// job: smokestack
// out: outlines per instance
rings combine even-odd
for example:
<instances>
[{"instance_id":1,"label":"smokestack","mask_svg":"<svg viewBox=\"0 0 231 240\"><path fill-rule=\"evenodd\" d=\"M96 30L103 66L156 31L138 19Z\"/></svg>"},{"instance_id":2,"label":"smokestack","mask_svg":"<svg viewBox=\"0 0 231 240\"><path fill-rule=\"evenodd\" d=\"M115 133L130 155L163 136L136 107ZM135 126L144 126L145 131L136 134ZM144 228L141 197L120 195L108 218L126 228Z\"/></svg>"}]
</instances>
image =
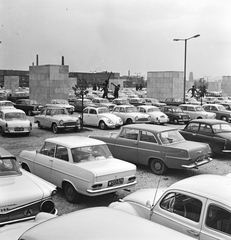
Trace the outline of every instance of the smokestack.
<instances>
[{"instance_id":1,"label":"smokestack","mask_svg":"<svg viewBox=\"0 0 231 240\"><path fill-rule=\"evenodd\" d=\"M130 77L130 70L128 70L128 77Z\"/></svg>"},{"instance_id":2,"label":"smokestack","mask_svg":"<svg viewBox=\"0 0 231 240\"><path fill-rule=\"evenodd\" d=\"M62 65L64 65L64 56L62 56Z\"/></svg>"},{"instance_id":3,"label":"smokestack","mask_svg":"<svg viewBox=\"0 0 231 240\"><path fill-rule=\"evenodd\" d=\"M38 67L39 64L38 53L36 56L36 64Z\"/></svg>"}]
</instances>

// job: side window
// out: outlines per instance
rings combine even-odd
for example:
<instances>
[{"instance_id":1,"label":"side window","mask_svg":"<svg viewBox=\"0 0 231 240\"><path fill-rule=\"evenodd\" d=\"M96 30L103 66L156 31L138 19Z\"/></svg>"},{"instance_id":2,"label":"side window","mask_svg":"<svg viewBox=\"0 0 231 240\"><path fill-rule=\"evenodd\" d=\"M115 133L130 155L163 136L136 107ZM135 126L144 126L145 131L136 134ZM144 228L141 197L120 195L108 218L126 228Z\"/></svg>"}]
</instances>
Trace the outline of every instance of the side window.
<instances>
[{"instance_id":1,"label":"side window","mask_svg":"<svg viewBox=\"0 0 231 240\"><path fill-rule=\"evenodd\" d=\"M56 149L55 158L57 158L65 161L69 161L68 152L67 148L59 145L57 145Z\"/></svg>"},{"instance_id":2,"label":"side window","mask_svg":"<svg viewBox=\"0 0 231 240\"><path fill-rule=\"evenodd\" d=\"M217 111L217 108L214 106L212 106L211 109L213 111Z\"/></svg>"},{"instance_id":3,"label":"side window","mask_svg":"<svg viewBox=\"0 0 231 240\"><path fill-rule=\"evenodd\" d=\"M197 132L199 128L199 123L192 123L188 124L188 126L186 128L186 130L190 131Z\"/></svg>"},{"instance_id":4,"label":"side window","mask_svg":"<svg viewBox=\"0 0 231 240\"><path fill-rule=\"evenodd\" d=\"M54 157L55 149L55 145L54 143L46 142L45 142L42 148L39 152L41 154L46 155L52 157Z\"/></svg>"},{"instance_id":5,"label":"side window","mask_svg":"<svg viewBox=\"0 0 231 240\"><path fill-rule=\"evenodd\" d=\"M46 114L47 115L51 115L51 109L47 109Z\"/></svg>"},{"instance_id":6,"label":"side window","mask_svg":"<svg viewBox=\"0 0 231 240\"><path fill-rule=\"evenodd\" d=\"M210 205L207 212L206 221L205 223L207 227L214 229L227 234L231 235L231 212L228 211L218 206L212 205Z\"/></svg>"},{"instance_id":7,"label":"side window","mask_svg":"<svg viewBox=\"0 0 231 240\"><path fill-rule=\"evenodd\" d=\"M136 129L124 128L120 134L119 137L122 138L133 140L137 140L138 138L139 130Z\"/></svg>"},{"instance_id":8,"label":"side window","mask_svg":"<svg viewBox=\"0 0 231 240\"><path fill-rule=\"evenodd\" d=\"M115 108L114 108L113 112L119 112L119 108L117 107Z\"/></svg>"},{"instance_id":9,"label":"side window","mask_svg":"<svg viewBox=\"0 0 231 240\"><path fill-rule=\"evenodd\" d=\"M199 132L210 133L212 133L212 130L210 126L206 124L202 124L201 123Z\"/></svg>"},{"instance_id":10,"label":"side window","mask_svg":"<svg viewBox=\"0 0 231 240\"><path fill-rule=\"evenodd\" d=\"M165 210L174 213L183 217L191 220L195 222L199 222L202 206L202 202L199 200L190 196L175 192L173 192L168 194L164 197L160 203L160 207Z\"/></svg>"},{"instance_id":11,"label":"side window","mask_svg":"<svg viewBox=\"0 0 231 240\"><path fill-rule=\"evenodd\" d=\"M153 133L146 131L141 131L140 140L141 141L153 143L157 143L155 136L154 137Z\"/></svg>"},{"instance_id":12,"label":"side window","mask_svg":"<svg viewBox=\"0 0 231 240\"><path fill-rule=\"evenodd\" d=\"M97 114L95 109L90 109L89 114Z\"/></svg>"},{"instance_id":13,"label":"side window","mask_svg":"<svg viewBox=\"0 0 231 240\"><path fill-rule=\"evenodd\" d=\"M125 112L125 110L122 106L122 108L120 108L120 112Z\"/></svg>"},{"instance_id":14,"label":"side window","mask_svg":"<svg viewBox=\"0 0 231 240\"><path fill-rule=\"evenodd\" d=\"M0 119L3 119L3 114L4 113L0 112Z\"/></svg>"},{"instance_id":15,"label":"side window","mask_svg":"<svg viewBox=\"0 0 231 240\"><path fill-rule=\"evenodd\" d=\"M87 114L88 113L88 109L84 109L83 112L83 113Z\"/></svg>"},{"instance_id":16,"label":"side window","mask_svg":"<svg viewBox=\"0 0 231 240\"><path fill-rule=\"evenodd\" d=\"M180 106L180 108L184 111L188 110L187 109L187 106Z\"/></svg>"},{"instance_id":17,"label":"side window","mask_svg":"<svg viewBox=\"0 0 231 240\"><path fill-rule=\"evenodd\" d=\"M139 108L139 112L145 113L145 109L141 108Z\"/></svg>"},{"instance_id":18,"label":"side window","mask_svg":"<svg viewBox=\"0 0 231 240\"><path fill-rule=\"evenodd\" d=\"M188 107L188 111L192 111L195 112L195 111L194 107Z\"/></svg>"}]
</instances>

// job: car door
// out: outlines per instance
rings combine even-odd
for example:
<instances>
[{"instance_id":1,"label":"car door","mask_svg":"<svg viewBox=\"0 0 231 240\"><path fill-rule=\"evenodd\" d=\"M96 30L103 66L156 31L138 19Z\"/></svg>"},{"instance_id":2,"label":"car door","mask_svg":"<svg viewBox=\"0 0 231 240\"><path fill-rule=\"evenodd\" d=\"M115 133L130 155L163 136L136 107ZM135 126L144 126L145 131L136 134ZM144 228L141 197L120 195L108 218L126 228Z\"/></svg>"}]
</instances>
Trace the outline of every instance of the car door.
<instances>
[{"instance_id":1,"label":"car door","mask_svg":"<svg viewBox=\"0 0 231 240\"><path fill-rule=\"evenodd\" d=\"M114 111L113 109L113 114L114 114L119 117L123 120L123 124L124 123L126 122L125 107L115 107Z\"/></svg>"},{"instance_id":2,"label":"car door","mask_svg":"<svg viewBox=\"0 0 231 240\"><path fill-rule=\"evenodd\" d=\"M188 193L188 192L184 193L183 191L174 190L170 190L164 194L154 207L153 212L151 216L151 221L155 222L170 228L187 235L195 239L199 239L201 240L200 236L203 219L203 214L207 199L199 196Z\"/></svg>"},{"instance_id":3,"label":"car door","mask_svg":"<svg viewBox=\"0 0 231 240\"><path fill-rule=\"evenodd\" d=\"M88 120L89 124L93 126L97 126L98 122L98 115L96 109L92 109L94 108L90 109L89 108L88 116Z\"/></svg>"},{"instance_id":4,"label":"car door","mask_svg":"<svg viewBox=\"0 0 231 240\"><path fill-rule=\"evenodd\" d=\"M43 146L40 151L37 152L34 162L34 174L50 182L52 182L52 170L55 153L56 145L53 143L49 142L45 142Z\"/></svg>"},{"instance_id":5,"label":"car door","mask_svg":"<svg viewBox=\"0 0 231 240\"><path fill-rule=\"evenodd\" d=\"M138 146L139 130L131 128L123 128L115 142L114 147L113 155L114 157L134 163L138 163Z\"/></svg>"},{"instance_id":6,"label":"car door","mask_svg":"<svg viewBox=\"0 0 231 240\"><path fill-rule=\"evenodd\" d=\"M180 132L186 140L191 141L197 141L197 132L198 134L200 124L196 122L191 122L187 125L186 125L184 129L180 131Z\"/></svg>"}]
</instances>

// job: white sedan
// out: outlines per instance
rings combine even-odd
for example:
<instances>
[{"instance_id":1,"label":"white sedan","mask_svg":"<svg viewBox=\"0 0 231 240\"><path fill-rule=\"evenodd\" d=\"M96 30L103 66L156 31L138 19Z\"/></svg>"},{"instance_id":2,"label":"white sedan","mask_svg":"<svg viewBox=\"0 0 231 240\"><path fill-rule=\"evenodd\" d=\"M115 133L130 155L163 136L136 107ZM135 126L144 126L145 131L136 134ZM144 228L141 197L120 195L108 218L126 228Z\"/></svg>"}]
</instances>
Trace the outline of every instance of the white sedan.
<instances>
[{"instance_id":1,"label":"white sedan","mask_svg":"<svg viewBox=\"0 0 231 240\"><path fill-rule=\"evenodd\" d=\"M138 106L137 109L139 112L148 114L151 118L150 122L153 123L161 124L165 124L165 123L169 122L169 118L168 117L165 113L161 112L159 108L154 106L144 105L140 105L142 106Z\"/></svg>"},{"instance_id":2,"label":"white sedan","mask_svg":"<svg viewBox=\"0 0 231 240\"><path fill-rule=\"evenodd\" d=\"M145 218L170 228L174 229L195 239L205 240L226 239L231 239L231 190L231 177L205 174L201 174L201 175L195 176L176 182L166 189L145 189L137 191L127 196L120 202L115 202L109 205L110 207L121 210L140 217Z\"/></svg>"},{"instance_id":3,"label":"white sedan","mask_svg":"<svg viewBox=\"0 0 231 240\"><path fill-rule=\"evenodd\" d=\"M99 128L103 130L107 128L118 128L123 125L123 123L122 119L114 114L110 113L108 108L106 107L86 107L83 111L83 124L86 125L98 126Z\"/></svg>"},{"instance_id":4,"label":"white sedan","mask_svg":"<svg viewBox=\"0 0 231 240\"><path fill-rule=\"evenodd\" d=\"M46 180L63 189L66 199L70 202L77 202L79 199L81 194L91 196L95 196L115 192L122 189L126 189L137 184L136 177L136 165L114 158L107 146L103 141L87 138L89 137L69 136L67 137L59 137L46 139L42 147L38 150L30 151L24 150L20 153L19 158L22 168Z\"/></svg>"}]
</instances>

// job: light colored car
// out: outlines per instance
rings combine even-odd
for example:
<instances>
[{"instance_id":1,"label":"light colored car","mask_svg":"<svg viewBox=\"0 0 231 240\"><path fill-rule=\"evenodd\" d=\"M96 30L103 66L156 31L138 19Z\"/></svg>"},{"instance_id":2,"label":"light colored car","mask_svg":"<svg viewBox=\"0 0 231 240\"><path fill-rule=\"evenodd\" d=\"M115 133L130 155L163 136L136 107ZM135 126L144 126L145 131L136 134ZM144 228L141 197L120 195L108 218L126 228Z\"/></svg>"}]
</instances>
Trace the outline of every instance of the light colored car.
<instances>
[{"instance_id":1,"label":"light colored car","mask_svg":"<svg viewBox=\"0 0 231 240\"><path fill-rule=\"evenodd\" d=\"M138 112L137 108L135 106L129 105L119 105L115 107L112 112L114 114L122 119L124 124L141 123L150 123L151 119L151 117L147 114Z\"/></svg>"},{"instance_id":2,"label":"light colored car","mask_svg":"<svg viewBox=\"0 0 231 240\"><path fill-rule=\"evenodd\" d=\"M116 105L128 105L129 103L128 99L126 98L117 98L113 100L112 103Z\"/></svg>"},{"instance_id":3,"label":"light colored car","mask_svg":"<svg viewBox=\"0 0 231 240\"><path fill-rule=\"evenodd\" d=\"M119 133L113 133L109 135L98 136L94 135L88 136L91 138L98 139L106 142L114 157L130 162L149 166L152 172L158 175L165 174L169 168L176 169L196 169L200 166L208 163L212 160L209 155L211 150L208 144L189 141L186 141L177 129L166 126L153 125L149 124L131 124L122 127Z\"/></svg>"},{"instance_id":4,"label":"light colored car","mask_svg":"<svg viewBox=\"0 0 231 240\"><path fill-rule=\"evenodd\" d=\"M161 124L165 124L165 123L169 122L169 118L168 117L165 113L161 112L159 108L151 105L152 106L141 105L143 106L138 106L137 109L139 112L148 114L151 118L150 122L153 123Z\"/></svg>"},{"instance_id":5,"label":"light colored car","mask_svg":"<svg viewBox=\"0 0 231 240\"><path fill-rule=\"evenodd\" d=\"M83 125L88 125L97 126L101 129L103 130L107 128L118 128L123 125L123 123L122 119L114 114L110 113L108 108L106 107L86 107L83 111Z\"/></svg>"},{"instance_id":6,"label":"light colored car","mask_svg":"<svg viewBox=\"0 0 231 240\"><path fill-rule=\"evenodd\" d=\"M23 150L19 156L20 162L23 168L63 189L67 200L70 202L76 202L80 199L80 194L91 196L95 196L114 192L134 186L136 183L136 166L121 160L113 158L105 142L85 137L73 136L69 136L67 137L59 137L46 139L42 147L38 150L31 151Z\"/></svg>"},{"instance_id":7,"label":"light colored car","mask_svg":"<svg viewBox=\"0 0 231 240\"><path fill-rule=\"evenodd\" d=\"M34 118L34 123L37 123L39 128L50 128L55 134L62 130L71 129L75 131L79 129L81 121L79 117L75 117L70 115L66 109L67 108L56 106L52 107L46 107L41 110L40 114L36 115Z\"/></svg>"},{"instance_id":8,"label":"light colored car","mask_svg":"<svg viewBox=\"0 0 231 240\"><path fill-rule=\"evenodd\" d=\"M175 240L187 240L194 239L183 234L168 228L141 218L136 217L126 213L106 207L96 207L81 210L66 214L58 217L48 214L41 213L37 215L35 221L33 221L11 225L0 228L0 235L2 240L48 240L78 239L85 240L89 240L93 239L98 240L108 239L113 240L139 240L143 239L148 240L155 240L153 239L164 240L168 239Z\"/></svg>"},{"instance_id":9,"label":"light colored car","mask_svg":"<svg viewBox=\"0 0 231 240\"><path fill-rule=\"evenodd\" d=\"M97 98L92 99L92 104L98 107L107 107L111 112L113 109L116 105L110 102L109 101L108 99L99 97L95 97Z\"/></svg>"},{"instance_id":10,"label":"light colored car","mask_svg":"<svg viewBox=\"0 0 231 240\"><path fill-rule=\"evenodd\" d=\"M18 109L12 108L4 108L0 109L0 133L3 137L6 134L14 133L15 134L21 134L23 133L29 135L32 130L32 123L28 120L24 111Z\"/></svg>"},{"instance_id":11,"label":"light colored car","mask_svg":"<svg viewBox=\"0 0 231 240\"><path fill-rule=\"evenodd\" d=\"M57 105L61 107L65 107L68 111L70 114L74 114L73 113L75 109L75 107L71 105L70 105L68 101L64 99L52 99L49 104L46 104L46 106L57 106Z\"/></svg>"},{"instance_id":12,"label":"light colored car","mask_svg":"<svg viewBox=\"0 0 231 240\"><path fill-rule=\"evenodd\" d=\"M166 189L145 189L137 191L127 196L120 202L115 202L109 205L112 208L117 209L152 221L175 230L192 237L195 239L205 240L226 239L231 239L231 226L230 222L231 216L231 190L231 178L225 176L202 174L201 175L195 176L176 182Z\"/></svg>"},{"instance_id":13,"label":"light colored car","mask_svg":"<svg viewBox=\"0 0 231 240\"><path fill-rule=\"evenodd\" d=\"M7 224L22 221L34 219L36 215L40 212L46 212L53 213L57 214L52 196L56 194L56 187L52 184L51 184L36 176L21 169L17 160L16 157L4 149L0 147L0 227ZM0 233L0 237L2 240L5 238L2 238Z\"/></svg>"},{"instance_id":14,"label":"light colored car","mask_svg":"<svg viewBox=\"0 0 231 240\"><path fill-rule=\"evenodd\" d=\"M182 111L185 113L189 115L191 119L214 119L216 118L216 114L211 112L206 112L202 106L190 104L182 104L178 106L182 109Z\"/></svg>"},{"instance_id":15,"label":"light colored car","mask_svg":"<svg viewBox=\"0 0 231 240\"><path fill-rule=\"evenodd\" d=\"M6 100L1 100L0 103L0 109L5 108L14 108L14 106L13 102Z\"/></svg>"},{"instance_id":16,"label":"light colored car","mask_svg":"<svg viewBox=\"0 0 231 240\"><path fill-rule=\"evenodd\" d=\"M159 102L159 100L154 98L144 98L144 99L146 103L150 103L152 105L160 108L161 107L166 106L166 104L164 103Z\"/></svg>"}]
</instances>

